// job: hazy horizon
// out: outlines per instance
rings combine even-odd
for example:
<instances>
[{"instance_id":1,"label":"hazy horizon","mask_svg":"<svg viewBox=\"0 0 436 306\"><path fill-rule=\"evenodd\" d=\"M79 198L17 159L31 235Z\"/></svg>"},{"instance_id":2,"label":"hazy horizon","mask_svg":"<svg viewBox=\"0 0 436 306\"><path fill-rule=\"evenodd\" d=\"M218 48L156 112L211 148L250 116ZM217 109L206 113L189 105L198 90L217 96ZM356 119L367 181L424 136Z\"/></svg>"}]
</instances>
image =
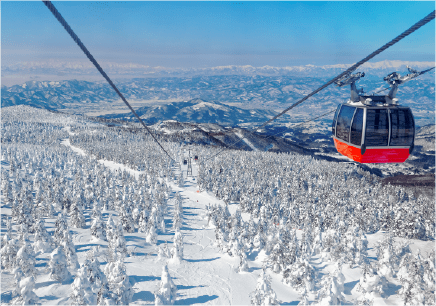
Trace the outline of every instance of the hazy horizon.
<instances>
[{"instance_id":1,"label":"hazy horizon","mask_svg":"<svg viewBox=\"0 0 436 306\"><path fill-rule=\"evenodd\" d=\"M153 67L160 66L168 68L201 68L232 65L270 66L279 67L306 65L329 65L354 63L392 39L430 13L435 7L434 2L233 2L71 2L55 1L53 3L94 56L99 62L128 63ZM42 2L2 2L2 67L24 62L56 61L89 63L83 53L45 6ZM373 60L435 61L435 21L431 22L378 56Z\"/></svg>"}]
</instances>

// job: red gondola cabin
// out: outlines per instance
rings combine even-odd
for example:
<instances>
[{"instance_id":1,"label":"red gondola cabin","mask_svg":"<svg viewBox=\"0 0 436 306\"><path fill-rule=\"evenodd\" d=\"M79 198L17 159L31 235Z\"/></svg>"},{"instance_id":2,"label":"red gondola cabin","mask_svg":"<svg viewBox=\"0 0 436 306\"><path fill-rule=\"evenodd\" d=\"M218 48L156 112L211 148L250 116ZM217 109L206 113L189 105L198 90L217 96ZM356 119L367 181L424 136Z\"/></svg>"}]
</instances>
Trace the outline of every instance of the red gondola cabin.
<instances>
[{"instance_id":1,"label":"red gondola cabin","mask_svg":"<svg viewBox=\"0 0 436 306\"><path fill-rule=\"evenodd\" d=\"M401 163L405 161L413 151L414 143L414 134L415 126L413 116L410 108L394 105L368 106L360 102L355 103L351 102L338 105L333 122L332 130L335 146L339 153L351 159L360 163ZM372 101L377 97L371 96ZM380 96L381 100L386 97Z\"/></svg>"}]
</instances>

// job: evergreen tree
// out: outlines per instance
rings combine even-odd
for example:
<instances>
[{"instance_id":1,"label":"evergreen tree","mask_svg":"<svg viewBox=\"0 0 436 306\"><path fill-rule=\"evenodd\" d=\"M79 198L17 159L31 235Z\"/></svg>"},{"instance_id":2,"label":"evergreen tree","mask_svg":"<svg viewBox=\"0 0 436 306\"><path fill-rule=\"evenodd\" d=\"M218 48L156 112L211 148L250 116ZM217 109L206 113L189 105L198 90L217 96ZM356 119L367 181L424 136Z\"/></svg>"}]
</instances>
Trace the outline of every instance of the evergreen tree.
<instances>
[{"instance_id":1,"label":"evergreen tree","mask_svg":"<svg viewBox=\"0 0 436 306\"><path fill-rule=\"evenodd\" d=\"M63 246L64 250L69 266L73 269L79 269L80 267L75 249L75 247L72 241L71 235L68 229L64 232L64 233L63 237L60 243Z\"/></svg>"},{"instance_id":2,"label":"evergreen tree","mask_svg":"<svg viewBox=\"0 0 436 306\"><path fill-rule=\"evenodd\" d=\"M1 262L2 268L3 268L10 271L13 270L16 265L16 256L19 249L19 244L17 240L15 239L10 239L12 240L7 239L6 242L4 242L0 252L1 256ZM9 235L5 235L6 238Z\"/></svg>"},{"instance_id":3,"label":"evergreen tree","mask_svg":"<svg viewBox=\"0 0 436 306\"><path fill-rule=\"evenodd\" d=\"M78 271L71 286L72 292L69 297L73 300L73 305L95 305L97 301L97 297L92 290L87 275L86 267L83 264Z\"/></svg>"},{"instance_id":4,"label":"evergreen tree","mask_svg":"<svg viewBox=\"0 0 436 306\"><path fill-rule=\"evenodd\" d=\"M323 286L319 293L320 299L320 305L340 305L345 302L345 298L343 294L343 283L342 287L337 277L333 275L327 275L323 280L322 284Z\"/></svg>"},{"instance_id":5,"label":"evergreen tree","mask_svg":"<svg viewBox=\"0 0 436 306\"><path fill-rule=\"evenodd\" d=\"M101 217L101 213L96 213L93 218L94 218L91 225L91 232L92 236L98 239L106 240L106 231L103 225L103 223Z\"/></svg>"},{"instance_id":6,"label":"evergreen tree","mask_svg":"<svg viewBox=\"0 0 436 306\"><path fill-rule=\"evenodd\" d=\"M148 228L146 237L146 241L151 244L155 245L157 242L157 237L156 228L155 226L154 219L150 219L148 224Z\"/></svg>"},{"instance_id":7,"label":"evergreen tree","mask_svg":"<svg viewBox=\"0 0 436 306\"><path fill-rule=\"evenodd\" d=\"M21 248L18 250L16 258L16 265L20 267L25 276L28 277L32 276L35 277L37 272L35 266L35 257L36 257L32 247L29 243L28 241L25 241Z\"/></svg>"},{"instance_id":8,"label":"evergreen tree","mask_svg":"<svg viewBox=\"0 0 436 306\"><path fill-rule=\"evenodd\" d=\"M77 228L84 228L85 226L85 218L83 214L82 208L82 204L79 202L81 198L77 197L71 206L69 216L70 214L70 223L72 227Z\"/></svg>"},{"instance_id":9,"label":"evergreen tree","mask_svg":"<svg viewBox=\"0 0 436 306\"><path fill-rule=\"evenodd\" d=\"M383 292L385 284L385 280L384 277L380 277L368 261L364 261L362 265L362 275L359 282L356 287L356 291L361 292L361 298L359 298L358 302L363 305L374 299L374 297L379 297Z\"/></svg>"},{"instance_id":10,"label":"evergreen tree","mask_svg":"<svg viewBox=\"0 0 436 306\"><path fill-rule=\"evenodd\" d=\"M118 260L108 263L105 268L105 272L108 282L109 288L112 293L112 298L117 305L127 305L130 303L133 296L133 290L130 283L129 278L126 273L126 270L122 256Z\"/></svg>"},{"instance_id":11,"label":"evergreen tree","mask_svg":"<svg viewBox=\"0 0 436 306\"><path fill-rule=\"evenodd\" d=\"M127 204L123 204L121 208L121 220L123 228L127 233L133 233L135 230L133 218L132 219L132 214L130 208Z\"/></svg>"},{"instance_id":12,"label":"evergreen tree","mask_svg":"<svg viewBox=\"0 0 436 306\"><path fill-rule=\"evenodd\" d=\"M283 271L283 279L285 283L290 285L296 290L303 290L304 288L309 291L310 291L314 288L315 271L313 267L309 263L306 259L299 257L294 264L290 265L288 268Z\"/></svg>"},{"instance_id":13,"label":"evergreen tree","mask_svg":"<svg viewBox=\"0 0 436 306\"><path fill-rule=\"evenodd\" d=\"M251 304L254 305L264 306L269 305L278 305L282 302L277 299L276 295L271 286L271 277L266 274L264 269L263 269L257 281L257 285L255 291L250 294L251 300Z\"/></svg>"},{"instance_id":14,"label":"evergreen tree","mask_svg":"<svg viewBox=\"0 0 436 306\"><path fill-rule=\"evenodd\" d=\"M120 258L124 259L127 255L127 248L125 239L122 226L121 224L117 224L119 225L115 225L115 227L112 233L112 237L110 241L109 242L109 248L111 261L115 261L119 259Z\"/></svg>"},{"instance_id":15,"label":"evergreen tree","mask_svg":"<svg viewBox=\"0 0 436 306\"><path fill-rule=\"evenodd\" d=\"M155 296L155 305L173 305L176 299L177 293L177 289L172 280L170 275L169 274L168 269L166 264L163 268L162 272L161 281L159 287L154 294Z\"/></svg>"},{"instance_id":16,"label":"evergreen tree","mask_svg":"<svg viewBox=\"0 0 436 306\"><path fill-rule=\"evenodd\" d=\"M90 284L90 286L93 292L97 294L102 286L106 286L107 284L107 280L105 274L101 271L100 267L100 263L96 257L95 255L96 255L94 251L88 251L87 256L83 264L84 267L86 271L87 278Z\"/></svg>"},{"instance_id":17,"label":"evergreen tree","mask_svg":"<svg viewBox=\"0 0 436 306\"><path fill-rule=\"evenodd\" d=\"M138 232L142 233L146 233L147 232L148 224L149 215L148 217L148 211L144 209L144 210L141 211L139 216L138 219Z\"/></svg>"},{"instance_id":18,"label":"evergreen tree","mask_svg":"<svg viewBox=\"0 0 436 306\"><path fill-rule=\"evenodd\" d=\"M117 230L117 226L116 226L114 221L112 217L112 214L110 214L108 219L106 223L106 235L107 241L111 241L113 236L116 232Z\"/></svg>"},{"instance_id":19,"label":"evergreen tree","mask_svg":"<svg viewBox=\"0 0 436 306\"><path fill-rule=\"evenodd\" d=\"M67 221L63 213L61 212L60 212L55 223L54 239L59 245L63 239L64 235L64 233L68 228Z\"/></svg>"},{"instance_id":20,"label":"evergreen tree","mask_svg":"<svg viewBox=\"0 0 436 306\"><path fill-rule=\"evenodd\" d=\"M19 266L18 266L13 269L12 273L14 277L14 289L12 292L12 297L16 297L20 292L20 288L19 284L20 282L25 276L23 272Z\"/></svg>"},{"instance_id":21,"label":"evergreen tree","mask_svg":"<svg viewBox=\"0 0 436 306\"><path fill-rule=\"evenodd\" d=\"M249 267L248 266L247 260L247 256L245 252L240 252L240 263L238 268L238 272L247 272Z\"/></svg>"},{"instance_id":22,"label":"evergreen tree","mask_svg":"<svg viewBox=\"0 0 436 306\"><path fill-rule=\"evenodd\" d=\"M430 300L426 300L426 297L431 297L430 292L427 287L423 277L424 275L424 269L422 265L422 260L419 253L414 256L407 254L404 257L401 263L401 266L399 274L402 287L398 292L403 300L404 305L419 305L423 304L434 303L434 299Z\"/></svg>"},{"instance_id":23,"label":"evergreen tree","mask_svg":"<svg viewBox=\"0 0 436 306\"><path fill-rule=\"evenodd\" d=\"M68 264L66 256L64 252L64 250L63 246L59 246L51 253L50 260L48 264L47 270L49 273L50 279L57 281L62 282L69 280L71 278L71 274L68 270Z\"/></svg>"},{"instance_id":24,"label":"evergreen tree","mask_svg":"<svg viewBox=\"0 0 436 306\"><path fill-rule=\"evenodd\" d=\"M33 276L29 276L20 280L19 285L19 289L17 290L18 296L12 300L11 304L14 305L30 305L37 304L39 300L38 296L35 294L33 290L35 285L35 280Z\"/></svg>"},{"instance_id":25,"label":"evergreen tree","mask_svg":"<svg viewBox=\"0 0 436 306\"><path fill-rule=\"evenodd\" d=\"M175 263L180 263L183 257L183 235L178 231L176 231L174 238L173 248L172 253L172 259L171 261Z\"/></svg>"},{"instance_id":26,"label":"evergreen tree","mask_svg":"<svg viewBox=\"0 0 436 306\"><path fill-rule=\"evenodd\" d=\"M40 219L36 221L34 226L35 230L34 247L36 252L48 253L52 251L54 243L51 237L47 231L45 226L44 225L44 220Z\"/></svg>"}]
</instances>

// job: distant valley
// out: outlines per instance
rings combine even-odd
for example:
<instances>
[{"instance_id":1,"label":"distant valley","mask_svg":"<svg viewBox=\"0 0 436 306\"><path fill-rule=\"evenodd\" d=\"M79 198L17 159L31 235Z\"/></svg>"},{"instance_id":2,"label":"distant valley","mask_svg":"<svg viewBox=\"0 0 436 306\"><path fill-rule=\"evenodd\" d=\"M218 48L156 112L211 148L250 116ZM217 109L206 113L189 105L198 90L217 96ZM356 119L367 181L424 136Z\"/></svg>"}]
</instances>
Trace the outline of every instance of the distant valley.
<instances>
[{"instance_id":1,"label":"distant valley","mask_svg":"<svg viewBox=\"0 0 436 306\"><path fill-rule=\"evenodd\" d=\"M271 76L220 75L214 76L151 78L120 80L115 83L134 108L144 110L153 105L161 105L176 102L187 102L195 99L237 107L241 109L255 109L259 113L261 109L267 115L280 111L303 97L326 82L329 78L317 77ZM74 114L101 115L115 115L129 111L107 83L71 80L49 82L33 81L27 82L21 85L8 86L2 86L1 92L2 98L1 103L2 107L22 104L62 111ZM423 77L402 85L397 95L401 104L412 107L416 119L417 125L422 126L434 123L435 107L435 93L434 78ZM349 89L336 87L331 85L292 111L286 121L297 122L302 121L332 109L349 98ZM369 93L388 87L381 79L364 78L357 84ZM243 124L239 117L232 124ZM252 117L248 116L246 122L252 122ZM158 121L167 117L157 117ZM205 122L200 119L193 122ZM169 108L177 105L172 103ZM155 113L162 115L162 111Z\"/></svg>"}]
</instances>

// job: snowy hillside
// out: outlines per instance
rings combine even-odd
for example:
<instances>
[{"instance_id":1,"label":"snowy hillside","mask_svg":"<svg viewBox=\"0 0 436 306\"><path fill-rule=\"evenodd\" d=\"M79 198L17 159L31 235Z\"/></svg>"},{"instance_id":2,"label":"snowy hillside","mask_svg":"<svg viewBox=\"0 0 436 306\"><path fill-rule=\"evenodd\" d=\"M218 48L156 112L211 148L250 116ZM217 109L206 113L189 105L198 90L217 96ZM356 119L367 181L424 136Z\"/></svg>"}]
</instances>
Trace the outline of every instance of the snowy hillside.
<instances>
[{"instance_id":1,"label":"snowy hillside","mask_svg":"<svg viewBox=\"0 0 436 306\"><path fill-rule=\"evenodd\" d=\"M175 119L181 121L205 122L217 118L206 114L209 109L214 114L218 114L219 123L234 125L253 121L253 114L244 114L252 110L256 112L256 120L280 111L321 86L337 74L327 76L317 73L311 75L240 75L236 74L185 76L174 77L132 78L120 79L114 83L133 106L143 112L151 112L144 117L153 121L153 117L167 119ZM112 116L128 112L127 108L108 84L102 81L95 82L72 80L52 81L30 81L12 86L1 86L2 107L22 104L64 111L75 114L102 115ZM400 86L397 96L401 104L412 107L418 125L434 124L435 108L434 72L423 75L415 80ZM323 113L330 109L334 109L349 98L350 93L348 88L341 88L331 85L305 102L304 107L297 107L278 125L288 121L297 122ZM366 76L357 83L369 94L387 87L383 79L391 70L381 76L373 75L366 70ZM188 101L198 99L216 104L225 104L227 108L219 110L210 106L194 110L188 102L184 107L182 101ZM397 71L403 75L408 71ZM195 110L204 115L197 116Z\"/></svg>"},{"instance_id":2,"label":"snowy hillside","mask_svg":"<svg viewBox=\"0 0 436 306\"><path fill-rule=\"evenodd\" d=\"M347 64L325 65L307 65L280 67L268 66L256 67L249 65L232 65L201 68L176 68L154 67L138 64L130 63L124 64L108 62L100 62L101 66L110 74L119 75L123 77L132 75L161 77L166 76L176 77L183 76L214 75L282 75L305 76L311 75L330 76L335 73L337 74L350 67L352 63ZM92 64L86 60L74 62L56 61L41 61L17 62L8 65L3 64L1 68L4 76L22 74L31 74L59 76L74 75L78 76L83 75L94 75L98 74ZM374 74L381 75L389 73L393 71L405 70L407 65L421 70L435 66L435 62L417 62L393 60L386 60L378 62L368 62L363 64L361 68Z\"/></svg>"},{"instance_id":3,"label":"snowy hillside","mask_svg":"<svg viewBox=\"0 0 436 306\"><path fill-rule=\"evenodd\" d=\"M143 305L166 304L260 305L265 303L291 305L319 304L404 305L430 304L435 300L434 198L414 195L407 187L383 185L379 178L354 165L320 160L296 153L279 154L270 152L229 150L211 159L223 147L212 144L184 146L182 140L169 137L174 128L189 129L185 124L167 121L154 126L163 145L175 161L165 156L151 138L130 125L104 124L82 116L72 116L24 106L2 108L1 197L1 298L2 304L83 305ZM202 124L202 133L215 133L222 127L212 124ZM190 156L192 164L192 175L187 176L188 167L184 163ZM256 148L255 139L249 138L245 144ZM235 130L233 135L242 134L244 130Z\"/></svg>"},{"instance_id":4,"label":"snowy hillside","mask_svg":"<svg viewBox=\"0 0 436 306\"><path fill-rule=\"evenodd\" d=\"M264 122L278 113L270 110L263 110L253 109L249 110L223 104L216 102L209 102L199 99L195 99L187 102L181 102L142 107L135 110L144 122L151 124L164 120L174 120L182 122L203 123L215 123L221 125L234 126L242 122ZM137 120L130 111L122 114L105 115L102 117L110 119Z\"/></svg>"}]
</instances>

